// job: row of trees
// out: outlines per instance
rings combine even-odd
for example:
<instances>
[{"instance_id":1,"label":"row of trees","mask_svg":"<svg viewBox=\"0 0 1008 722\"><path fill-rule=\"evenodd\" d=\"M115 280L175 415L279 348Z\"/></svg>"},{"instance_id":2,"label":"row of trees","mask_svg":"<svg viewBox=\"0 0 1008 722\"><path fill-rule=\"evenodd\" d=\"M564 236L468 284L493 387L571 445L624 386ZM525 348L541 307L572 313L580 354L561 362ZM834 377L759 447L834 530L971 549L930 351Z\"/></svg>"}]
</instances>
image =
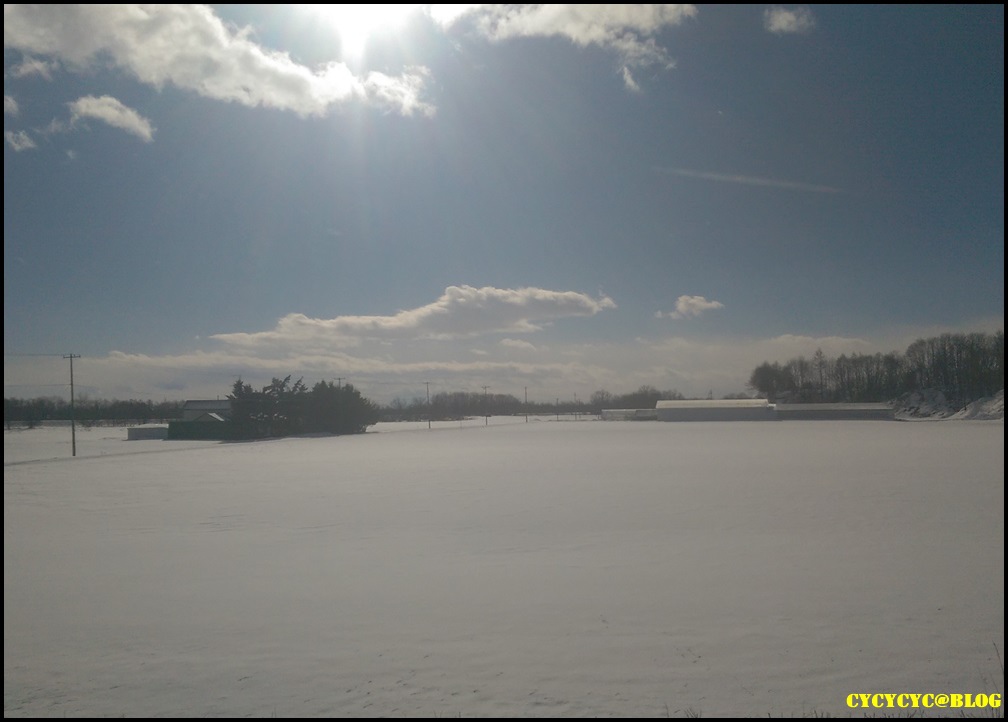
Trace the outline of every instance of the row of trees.
<instances>
[{"instance_id":1,"label":"row of trees","mask_svg":"<svg viewBox=\"0 0 1008 722\"><path fill-rule=\"evenodd\" d=\"M294 383L288 375L285 379L276 378L258 390L238 378L227 398L231 401L233 429L239 438L252 438L318 432L343 434L361 432L378 420L451 420L481 415L554 414L599 414L603 408L653 408L659 399L683 399L681 392L644 385L632 392L617 395L604 390L595 391L588 399L558 399L554 402L526 402L510 394L462 391L440 392L427 399L418 397L406 402L398 398L381 408L365 398L351 385L335 385L331 382L319 382L309 389L300 378ZM77 400L72 415L80 422L144 423L176 421L182 418L183 401L103 401ZM15 423L33 425L46 421L71 419L71 410L69 401L55 397L31 399L5 399L5 421L8 427Z\"/></svg>"},{"instance_id":2,"label":"row of trees","mask_svg":"<svg viewBox=\"0 0 1008 722\"><path fill-rule=\"evenodd\" d=\"M653 386L643 385L633 392L622 394L614 394L604 390L595 391L588 400L568 399L558 399L554 402L526 402L510 394L462 391L440 392L432 396L429 402L424 398L417 397L408 402L397 398L381 410L382 419L390 421L413 420L453 420L467 417L487 415L516 415L524 413L539 415L561 414L599 414L605 408L653 408L659 399L683 399L684 395L674 390L659 390Z\"/></svg>"},{"instance_id":3,"label":"row of trees","mask_svg":"<svg viewBox=\"0 0 1008 722\"><path fill-rule=\"evenodd\" d=\"M661 391L651 385L642 385L636 391L619 395L611 393L605 390L600 390L593 393L590 398L589 407L593 413L601 413L601 409L648 409L655 408L658 400L681 400L685 398L678 390L667 390Z\"/></svg>"},{"instance_id":4,"label":"row of trees","mask_svg":"<svg viewBox=\"0 0 1008 722\"><path fill-rule=\"evenodd\" d=\"M946 334L913 342L904 353L844 354L836 358L829 358L819 349L811 359L799 355L784 364L765 362L752 371L749 383L751 389L773 401L806 402L878 402L892 400L907 392L930 388L938 388L953 402L964 403L993 394L1004 388L1004 331L993 333Z\"/></svg>"},{"instance_id":5,"label":"row of trees","mask_svg":"<svg viewBox=\"0 0 1008 722\"><path fill-rule=\"evenodd\" d=\"M843 354L836 358L827 357L820 348L811 358L800 356L783 363L765 362L753 370L748 383L750 390L773 401L810 402L848 402L889 401L913 390L939 388L951 401L965 403L1004 389L1004 333L992 333L946 334L913 342L904 353ZM289 375L256 390L238 378L230 395L233 427L238 437L253 438L317 432L342 434L362 432L379 420L453 419L483 415L599 413L606 408L654 408L658 400L684 399L681 393L645 385L630 393L613 394L605 390L596 391L586 400L562 400L528 403L510 394L459 391L437 393L432 398L397 399L383 409L361 395L353 386L321 381L309 389L300 379L292 384ZM183 401L78 400L72 409L68 401L56 397L30 399L4 398L5 426L74 418L81 422L165 422L182 418Z\"/></svg>"},{"instance_id":6,"label":"row of trees","mask_svg":"<svg viewBox=\"0 0 1008 722\"><path fill-rule=\"evenodd\" d=\"M496 393L460 391L435 393L428 402L425 398L417 397L407 402L397 397L382 410L382 418L390 421L431 419L438 420L452 420L481 415L514 415L528 410L522 401L513 395Z\"/></svg>"},{"instance_id":7,"label":"row of trees","mask_svg":"<svg viewBox=\"0 0 1008 722\"><path fill-rule=\"evenodd\" d=\"M300 379L292 384L288 375L285 379L273 378L271 383L257 391L240 379L236 380L228 397L231 402L231 420L236 438L255 438L278 437L304 433L321 433L342 434L361 433L379 420L380 410L374 403L364 397L351 385L339 385L321 380L310 389Z\"/></svg>"},{"instance_id":8,"label":"row of trees","mask_svg":"<svg viewBox=\"0 0 1008 722\"><path fill-rule=\"evenodd\" d=\"M33 426L46 421L75 419L85 424L94 422L133 423L163 422L181 418L183 401L164 401L160 402L132 400L128 401L77 399L72 410L69 401L56 397L42 397L31 399L4 398L5 425L8 429L15 423Z\"/></svg>"}]
</instances>

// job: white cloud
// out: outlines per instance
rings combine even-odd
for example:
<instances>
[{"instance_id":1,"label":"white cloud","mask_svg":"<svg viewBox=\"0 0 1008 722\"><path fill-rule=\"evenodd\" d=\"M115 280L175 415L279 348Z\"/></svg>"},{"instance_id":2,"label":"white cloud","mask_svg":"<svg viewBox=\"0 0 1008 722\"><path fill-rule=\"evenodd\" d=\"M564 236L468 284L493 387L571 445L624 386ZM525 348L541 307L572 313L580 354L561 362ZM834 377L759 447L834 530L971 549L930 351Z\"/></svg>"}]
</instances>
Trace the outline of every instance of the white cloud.
<instances>
[{"instance_id":1,"label":"white cloud","mask_svg":"<svg viewBox=\"0 0 1008 722\"><path fill-rule=\"evenodd\" d=\"M638 93L642 91L639 85L635 80L630 70L626 65L622 69L622 74L625 87L629 90Z\"/></svg>"},{"instance_id":2,"label":"white cloud","mask_svg":"<svg viewBox=\"0 0 1008 722\"><path fill-rule=\"evenodd\" d=\"M717 301L709 300L702 296L695 296L683 295L677 298L674 312L657 312L656 317L666 317L676 319L681 319L698 316L704 312L710 310L723 308L723 304Z\"/></svg>"},{"instance_id":3,"label":"white cloud","mask_svg":"<svg viewBox=\"0 0 1008 722\"><path fill-rule=\"evenodd\" d=\"M287 54L262 47L252 40L250 29L230 29L206 5L4 5L4 48L58 58L71 69L82 70L108 62L134 75L141 82L160 88L169 84L216 100L288 110L304 116L323 115L332 104L355 100L384 107L391 106L403 114L432 113L432 108L418 99L425 75L412 69L400 77L383 76L358 79L344 63L333 62L315 70L295 62Z\"/></svg>"},{"instance_id":4,"label":"white cloud","mask_svg":"<svg viewBox=\"0 0 1008 722\"><path fill-rule=\"evenodd\" d=\"M429 76L429 70L423 67L410 67L400 77L392 77L376 72L369 72L362 84L372 104L390 111L398 111L406 115L418 114L428 116L434 116L435 108L422 100L422 94Z\"/></svg>"},{"instance_id":5,"label":"white cloud","mask_svg":"<svg viewBox=\"0 0 1008 722\"><path fill-rule=\"evenodd\" d=\"M19 112L19 107L17 102L12 96L4 94L4 115L18 116Z\"/></svg>"},{"instance_id":6,"label":"white cloud","mask_svg":"<svg viewBox=\"0 0 1008 722\"><path fill-rule=\"evenodd\" d=\"M24 131L5 131L4 136L6 143L16 152L32 149L36 148L36 144L30 136Z\"/></svg>"},{"instance_id":7,"label":"white cloud","mask_svg":"<svg viewBox=\"0 0 1008 722\"><path fill-rule=\"evenodd\" d=\"M37 75L47 80L52 80L52 71L58 67L58 63L48 62L31 57L24 57L21 62L10 69L10 75L16 78L20 78ZM6 8L5 10L5 21L6 19Z\"/></svg>"},{"instance_id":8,"label":"white cloud","mask_svg":"<svg viewBox=\"0 0 1008 722\"><path fill-rule=\"evenodd\" d=\"M478 4L436 4L432 5L424 6L424 9L433 20L443 27L449 27L461 18L469 14L477 12L484 5Z\"/></svg>"},{"instance_id":9,"label":"white cloud","mask_svg":"<svg viewBox=\"0 0 1008 722\"><path fill-rule=\"evenodd\" d=\"M149 120L111 96L84 96L68 104L71 112L71 124L75 124L78 120L89 118L99 120L109 125L139 137L147 142L152 142L154 130Z\"/></svg>"},{"instance_id":10,"label":"white cloud","mask_svg":"<svg viewBox=\"0 0 1008 722\"><path fill-rule=\"evenodd\" d=\"M504 338L498 344L504 347L524 351L535 351L536 347L531 343L527 341L518 339Z\"/></svg>"},{"instance_id":11,"label":"white cloud","mask_svg":"<svg viewBox=\"0 0 1008 722\"><path fill-rule=\"evenodd\" d=\"M615 308L615 303L605 295L596 300L585 294L571 291L555 291L537 288L501 289L491 287L451 286L434 302L414 309L404 310L390 316L343 316L330 319L318 319L299 314L290 314L282 318L274 329L266 332L216 334L212 338L230 344L249 346L296 343L335 346L354 345L364 339L425 338L443 339L467 337L498 332L512 333L536 331L555 319L577 316L590 316L609 308Z\"/></svg>"},{"instance_id":12,"label":"white cloud","mask_svg":"<svg viewBox=\"0 0 1008 722\"><path fill-rule=\"evenodd\" d=\"M648 5L581 5L543 4L539 5L488 5L458 6L451 12L432 10L431 16L446 27L465 19L472 20L479 32L491 40L500 41L518 37L562 37L581 47L595 46L617 53L623 65L630 67L659 66L669 70L675 66L666 49L655 41L654 35L670 27L676 26L697 15L697 7L693 5L654 4Z\"/></svg>"},{"instance_id":13,"label":"white cloud","mask_svg":"<svg viewBox=\"0 0 1008 722\"><path fill-rule=\"evenodd\" d=\"M774 6L764 10L764 26L767 31L777 34L798 34L810 32L815 26L815 20L810 9L806 6L802 6L792 9L788 9L778 6Z\"/></svg>"}]
</instances>

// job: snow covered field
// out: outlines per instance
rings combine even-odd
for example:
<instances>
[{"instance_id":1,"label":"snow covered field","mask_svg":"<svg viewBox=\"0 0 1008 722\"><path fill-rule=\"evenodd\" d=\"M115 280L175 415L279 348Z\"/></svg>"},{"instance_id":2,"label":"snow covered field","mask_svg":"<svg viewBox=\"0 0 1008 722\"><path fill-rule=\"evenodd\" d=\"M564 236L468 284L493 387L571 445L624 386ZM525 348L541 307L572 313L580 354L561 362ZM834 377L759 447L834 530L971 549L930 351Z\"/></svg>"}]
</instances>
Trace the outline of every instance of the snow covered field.
<instances>
[{"instance_id":1,"label":"snow covered field","mask_svg":"<svg viewBox=\"0 0 1008 722\"><path fill-rule=\"evenodd\" d=\"M805 716L945 716L949 711L848 709L849 693L1003 693L1004 619L1004 423L953 419L932 423L854 421L659 423L496 418L441 424L380 424L366 435L238 443L126 441L126 429L77 429L77 458L71 458L68 427L4 432L4 716L566 717ZM1003 716L989 709L967 710L967 716Z\"/></svg>"}]
</instances>

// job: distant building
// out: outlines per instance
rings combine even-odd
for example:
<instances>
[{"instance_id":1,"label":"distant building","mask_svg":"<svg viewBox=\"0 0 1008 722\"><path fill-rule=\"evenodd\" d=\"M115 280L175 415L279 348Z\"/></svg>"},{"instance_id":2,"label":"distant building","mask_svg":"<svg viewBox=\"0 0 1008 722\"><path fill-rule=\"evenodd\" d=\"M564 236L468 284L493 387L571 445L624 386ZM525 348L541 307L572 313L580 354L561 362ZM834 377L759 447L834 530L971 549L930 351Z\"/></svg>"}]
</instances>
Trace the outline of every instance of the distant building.
<instances>
[{"instance_id":1,"label":"distant building","mask_svg":"<svg viewBox=\"0 0 1008 722\"><path fill-rule=\"evenodd\" d=\"M658 400L655 409L603 409L600 416L604 420L710 421L762 421L785 420L895 420L895 409L888 404L874 403L773 404L766 399L706 399L702 400Z\"/></svg>"},{"instance_id":2,"label":"distant building","mask_svg":"<svg viewBox=\"0 0 1008 722\"><path fill-rule=\"evenodd\" d=\"M182 421L196 421L215 422L228 421L231 416L231 403L229 399L223 400L186 400L182 409Z\"/></svg>"},{"instance_id":3,"label":"distant building","mask_svg":"<svg viewBox=\"0 0 1008 722\"><path fill-rule=\"evenodd\" d=\"M807 404L783 404L779 403L774 406L779 420L892 420L896 417L894 408L887 404L881 403L829 403Z\"/></svg>"},{"instance_id":4,"label":"distant building","mask_svg":"<svg viewBox=\"0 0 1008 722\"><path fill-rule=\"evenodd\" d=\"M709 399L705 400L659 400L656 405L657 421L740 421L775 420L774 407L765 399L728 399L716 400Z\"/></svg>"}]
</instances>

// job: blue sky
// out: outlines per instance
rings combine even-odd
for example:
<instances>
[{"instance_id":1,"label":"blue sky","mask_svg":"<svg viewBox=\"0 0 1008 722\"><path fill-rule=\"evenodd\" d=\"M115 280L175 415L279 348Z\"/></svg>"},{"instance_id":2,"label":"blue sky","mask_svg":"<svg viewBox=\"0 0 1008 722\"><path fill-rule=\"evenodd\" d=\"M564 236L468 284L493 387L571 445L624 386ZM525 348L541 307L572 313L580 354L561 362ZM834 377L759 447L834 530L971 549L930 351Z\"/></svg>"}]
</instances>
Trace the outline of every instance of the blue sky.
<instances>
[{"instance_id":1,"label":"blue sky","mask_svg":"<svg viewBox=\"0 0 1008 722\"><path fill-rule=\"evenodd\" d=\"M543 401L632 391L643 383L696 396L742 392L755 365L802 355L903 351L915 338L941 333L1004 328L1004 5L620 6L4 6L4 397L63 394L72 352L78 393L97 398L177 399L224 396L238 377L258 387L276 376L349 382L379 402L453 390L489 390Z\"/></svg>"}]
</instances>

